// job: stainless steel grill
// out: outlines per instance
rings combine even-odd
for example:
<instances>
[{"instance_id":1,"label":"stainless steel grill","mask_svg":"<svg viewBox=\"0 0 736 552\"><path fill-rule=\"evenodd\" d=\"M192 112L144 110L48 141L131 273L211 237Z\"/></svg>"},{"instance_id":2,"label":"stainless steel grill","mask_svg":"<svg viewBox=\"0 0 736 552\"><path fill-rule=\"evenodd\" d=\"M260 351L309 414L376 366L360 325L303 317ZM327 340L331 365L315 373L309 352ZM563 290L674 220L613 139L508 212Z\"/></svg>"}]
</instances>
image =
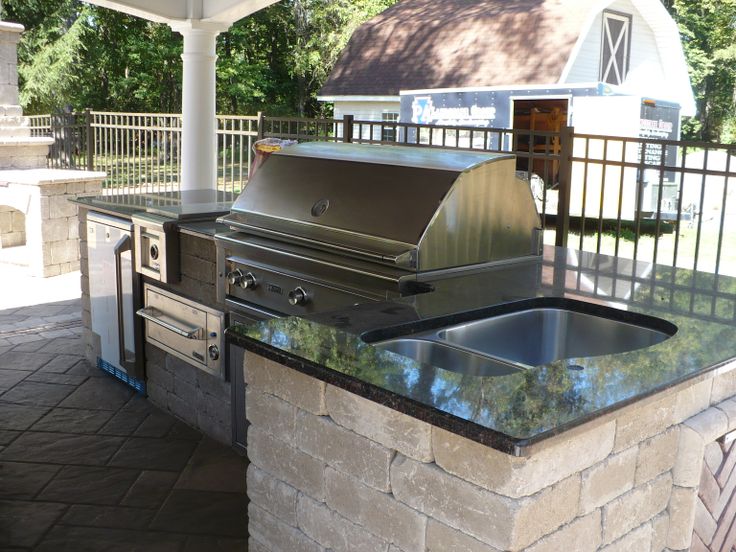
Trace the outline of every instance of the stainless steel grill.
<instances>
[{"instance_id":1,"label":"stainless steel grill","mask_svg":"<svg viewBox=\"0 0 736 552\"><path fill-rule=\"evenodd\" d=\"M395 146L372 146L349 144L310 143L292 146L272 155L254 176L234 204L231 213L219 220L232 230L217 236L220 297L236 310L248 312L253 318L324 311L368 300L378 300L424 290L424 283L456 270L466 270L485 264L538 255L541 251L541 226L528 183L515 177L515 161L512 155L455 151Z\"/></svg>"}]
</instances>

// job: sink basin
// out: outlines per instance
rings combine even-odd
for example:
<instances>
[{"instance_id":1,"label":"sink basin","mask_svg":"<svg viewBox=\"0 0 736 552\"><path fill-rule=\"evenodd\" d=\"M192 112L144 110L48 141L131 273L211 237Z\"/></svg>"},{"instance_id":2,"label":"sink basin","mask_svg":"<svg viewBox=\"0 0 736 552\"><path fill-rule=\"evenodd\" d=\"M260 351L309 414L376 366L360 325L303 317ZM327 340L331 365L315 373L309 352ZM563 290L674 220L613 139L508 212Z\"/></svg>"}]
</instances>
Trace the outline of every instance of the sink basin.
<instances>
[{"instance_id":1,"label":"sink basin","mask_svg":"<svg viewBox=\"0 0 736 552\"><path fill-rule=\"evenodd\" d=\"M467 375L482 376L499 376L519 372L521 369L503 361L431 340L408 338L398 338L374 344L375 347L393 352L412 359L420 363Z\"/></svg>"},{"instance_id":2,"label":"sink basin","mask_svg":"<svg viewBox=\"0 0 736 552\"><path fill-rule=\"evenodd\" d=\"M500 358L532 366L537 366L564 359L590 357L620 353L645 348L662 342L673 335L637 324L562 308L533 308L442 329L435 335L438 340L482 354Z\"/></svg>"},{"instance_id":3,"label":"sink basin","mask_svg":"<svg viewBox=\"0 0 736 552\"><path fill-rule=\"evenodd\" d=\"M462 323L442 324L442 319L435 319L431 330L416 331L412 328L398 327L383 333L385 340L373 344L377 347L411 358L421 363L469 375L486 376L501 376L562 360L624 353L656 345L668 339L677 332L677 327L669 322L650 316L564 298L539 298L502 306L503 312L496 308L493 315L471 319ZM364 339L371 343L370 335L366 333Z\"/></svg>"}]
</instances>

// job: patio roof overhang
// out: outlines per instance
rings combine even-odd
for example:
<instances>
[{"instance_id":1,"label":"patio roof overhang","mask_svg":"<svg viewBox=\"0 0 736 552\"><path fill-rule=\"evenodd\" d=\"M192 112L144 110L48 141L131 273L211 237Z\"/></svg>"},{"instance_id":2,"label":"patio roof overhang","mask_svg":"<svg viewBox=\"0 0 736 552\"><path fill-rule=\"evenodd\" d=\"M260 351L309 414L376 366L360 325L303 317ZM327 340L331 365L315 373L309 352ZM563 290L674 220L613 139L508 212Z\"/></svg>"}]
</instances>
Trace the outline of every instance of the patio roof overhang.
<instances>
[{"instance_id":1,"label":"patio roof overhang","mask_svg":"<svg viewBox=\"0 0 736 552\"><path fill-rule=\"evenodd\" d=\"M225 31L236 21L279 1L278 0L86 0L89 3L153 21L169 25L173 30L183 35L182 132L181 166L180 185L182 191L217 188L216 125L216 94L215 90L216 66L216 36Z\"/></svg>"},{"instance_id":2,"label":"patio roof overhang","mask_svg":"<svg viewBox=\"0 0 736 552\"><path fill-rule=\"evenodd\" d=\"M198 22L202 24L210 24L214 26L224 26L225 30L236 21L272 4L279 0L158 0L154 1L148 0L85 0L90 3L160 23L164 23L169 25L184 24L188 22Z\"/></svg>"}]
</instances>

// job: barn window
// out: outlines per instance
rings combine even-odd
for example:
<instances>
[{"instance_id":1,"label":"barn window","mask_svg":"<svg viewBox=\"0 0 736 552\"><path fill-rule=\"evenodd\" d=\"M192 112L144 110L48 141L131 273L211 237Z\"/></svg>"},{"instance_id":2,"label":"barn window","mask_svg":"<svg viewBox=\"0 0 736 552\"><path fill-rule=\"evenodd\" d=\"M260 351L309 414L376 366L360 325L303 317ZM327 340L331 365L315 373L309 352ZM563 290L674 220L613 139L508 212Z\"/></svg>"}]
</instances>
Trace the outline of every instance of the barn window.
<instances>
[{"instance_id":1,"label":"barn window","mask_svg":"<svg viewBox=\"0 0 736 552\"><path fill-rule=\"evenodd\" d=\"M396 127L388 124L382 126L381 141L392 142L396 141ZM399 121L399 112L382 112L382 123L395 123Z\"/></svg>"},{"instance_id":2,"label":"barn window","mask_svg":"<svg viewBox=\"0 0 736 552\"><path fill-rule=\"evenodd\" d=\"M603 11L603 34L601 54L601 64L600 81L620 86L625 80L629 67L631 29L632 19L630 15L609 11Z\"/></svg>"}]
</instances>

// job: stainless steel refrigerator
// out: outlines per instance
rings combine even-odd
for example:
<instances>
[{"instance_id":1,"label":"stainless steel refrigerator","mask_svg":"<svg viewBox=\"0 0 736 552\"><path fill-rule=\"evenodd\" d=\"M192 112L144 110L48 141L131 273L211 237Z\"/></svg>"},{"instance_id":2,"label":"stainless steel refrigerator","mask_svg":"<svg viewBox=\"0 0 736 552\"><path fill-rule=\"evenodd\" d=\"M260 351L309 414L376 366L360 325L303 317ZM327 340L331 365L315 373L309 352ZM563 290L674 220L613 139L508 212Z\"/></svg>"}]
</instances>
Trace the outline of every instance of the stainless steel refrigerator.
<instances>
[{"instance_id":1,"label":"stainless steel refrigerator","mask_svg":"<svg viewBox=\"0 0 736 552\"><path fill-rule=\"evenodd\" d=\"M142 326L135 314L140 305L141 295L139 275L135 271L133 256L133 223L124 219L90 211L87 217L87 234L91 315L91 327L95 340L99 339L99 355L96 365L144 394L145 388L142 345Z\"/></svg>"}]
</instances>

